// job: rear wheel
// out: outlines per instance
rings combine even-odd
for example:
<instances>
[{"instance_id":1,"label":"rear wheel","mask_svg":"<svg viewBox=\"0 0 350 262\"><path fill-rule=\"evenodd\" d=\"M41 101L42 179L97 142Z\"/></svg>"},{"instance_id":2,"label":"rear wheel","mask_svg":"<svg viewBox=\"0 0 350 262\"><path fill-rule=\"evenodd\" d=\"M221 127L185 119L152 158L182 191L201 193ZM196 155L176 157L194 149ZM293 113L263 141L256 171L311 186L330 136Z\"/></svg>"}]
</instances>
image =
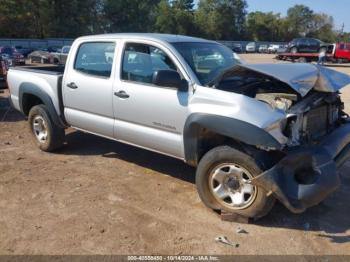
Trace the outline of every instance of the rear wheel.
<instances>
[{"instance_id":1,"label":"rear wheel","mask_svg":"<svg viewBox=\"0 0 350 262\"><path fill-rule=\"evenodd\" d=\"M44 151L49 152L53 151L58 148L61 147L64 141L64 135L65 137L64 129L58 126L53 122L45 105L37 105L32 107L29 113L28 117L30 128L34 136L36 142L40 149Z\"/></svg>"},{"instance_id":2,"label":"rear wheel","mask_svg":"<svg viewBox=\"0 0 350 262\"><path fill-rule=\"evenodd\" d=\"M209 151L201 160L197 168L196 175L196 183L198 192L200 197L206 206L215 210L222 210L239 214L246 217L253 218L259 218L267 214L272 209L276 199L272 196L267 196L267 192L262 188L251 184L250 180L262 173L256 161L248 155L229 146L220 146Z\"/></svg>"}]
</instances>

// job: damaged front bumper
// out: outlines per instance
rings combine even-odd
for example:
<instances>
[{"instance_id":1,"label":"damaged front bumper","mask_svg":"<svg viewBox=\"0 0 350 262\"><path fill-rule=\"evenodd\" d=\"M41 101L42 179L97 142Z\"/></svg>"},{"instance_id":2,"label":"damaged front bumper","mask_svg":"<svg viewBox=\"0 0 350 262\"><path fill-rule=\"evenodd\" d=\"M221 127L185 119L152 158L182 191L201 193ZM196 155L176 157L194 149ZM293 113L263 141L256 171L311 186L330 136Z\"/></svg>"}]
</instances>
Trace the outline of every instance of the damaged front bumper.
<instances>
[{"instance_id":1,"label":"damaged front bumper","mask_svg":"<svg viewBox=\"0 0 350 262\"><path fill-rule=\"evenodd\" d=\"M290 210L295 213L299 213L304 211L309 207L316 205L322 201L340 185L340 178L338 170L350 157L350 121L335 130L323 139L323 141L316 146L301 147L295 150L289 151L285 157L273 167L250 181L253 184L264 188L267 192L272 193L279 200Z\"/></svg>"}]
</instances>

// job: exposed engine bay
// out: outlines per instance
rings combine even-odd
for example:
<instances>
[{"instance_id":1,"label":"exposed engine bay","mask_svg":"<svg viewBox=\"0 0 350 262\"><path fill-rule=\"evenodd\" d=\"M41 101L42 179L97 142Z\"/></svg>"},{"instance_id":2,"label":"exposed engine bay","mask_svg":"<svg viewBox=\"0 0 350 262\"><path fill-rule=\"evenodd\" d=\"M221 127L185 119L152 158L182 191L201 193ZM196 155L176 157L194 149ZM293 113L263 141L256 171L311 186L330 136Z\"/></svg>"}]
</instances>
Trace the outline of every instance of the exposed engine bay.
<instances>
[{"instance_id":1,"label":"exposed engine bay","mask_svg":"<svg viewBox=\"0 0 350 262\"><path fill-rule=\"evenodd\" d=\"M344 105L341 100L338 92L332 93L328 93L316 91L311 91L306 96L296 101L285 102L285 97L282 98L287 105L291 105L286 111L286 121L283 120L278 123L280 126L275 129L274 138L280 137L280 141L286 138L285 149L285 155L274 167L260 175L252 184L260 185L267 190L271 190L282 203L293 212L299 213L309 207L319 203L329 194L339 187L340 183L340 179L337 168L342 166L349 157L350 147L346 146L349 141L349 127L348 116L344 111ZM280 97L273 94L274 102L270 102L272 106ZM282 130L282 135L277 131Z\"/></svg>"},{"instance_id":2,"label":"exposed engine bay","mask_svg":"<svg viewBox=\"0 0 350 262\"><path fill-rule=\"evenodd\" d=\"M250 97L260 103L268 104L274 113L278 113L280 116L262 127L270 135L282 146L277 148L255 145L261 152L274 160L273 164L258 176L252 179L251 184L260 186L270 192L290 210L296 213L303 212L306 208L316 205L337 189L340 184L340 178L338 170L344 163L350 159L350 123L348 115L344 112L344 105L341 100L339 90L350 85L350 80L349 76L321 66L306 64L271 64L261 65L241 65L228 69L217 79L212 83L211 87L221 90L235 93ZM254 102L251 107L254 113ZM262 118L266 115L257 114ZM267 112L266 118L270 117ZM274 155L276 152L281 154Z\"/></svg>"},{"instance_id":3,"label":"exposed engine bay","mask_svg":"<svg viewBox=\"0 0 350 262\"><path fill-rule=\"evenodd\" d=\"M298 77L285 71L282 75L271 75L267 74L266 69L262 72L259 68L248 68L245 66L239 66L224 73L218 81L214 83L213 88L225 91L233 92L247 96L268 104L274 109L283 111L286 117L266 130L271 134L282 144L289 147L297 146L307 144L317 144L323 137L331 132L347 119L348 115L344 111L344 105L341 100L337 89L329 90L325 86L331 78L321 79L320 72L316 73L309 69L316 68L316 66L307 65L308 72L304 70ZM277 68L275 64L273 69Z\"/></svg>"}]
</instances>

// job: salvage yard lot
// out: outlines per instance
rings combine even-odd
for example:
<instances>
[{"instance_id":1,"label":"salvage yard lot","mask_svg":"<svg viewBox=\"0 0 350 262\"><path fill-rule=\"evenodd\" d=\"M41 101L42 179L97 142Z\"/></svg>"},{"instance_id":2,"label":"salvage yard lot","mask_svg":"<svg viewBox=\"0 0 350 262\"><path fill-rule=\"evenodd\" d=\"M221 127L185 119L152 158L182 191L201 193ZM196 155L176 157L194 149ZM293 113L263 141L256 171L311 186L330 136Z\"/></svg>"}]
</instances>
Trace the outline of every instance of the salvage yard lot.
<instances>
[{"instance_id":1,"label":"salvage yard lot","mask_svg":"<svg viewBox=\"0 0 350 262\"><path fill-rule=\"evenodd\" d=\"M350 163L342 169L343 181L341 188L324 202L300 215L293 214L278 203L269 215L253 224L243 224L221 221L217 214L204 207L197 194L194 183L194 169L175 159L73 130L67 131L67 145L54 154L40 152L32 140L26 123L21 115L13 110L9 110L5 94L0 95L0 145L0 254L213 254L350 254ZM255 63L276 62L271 55L254 55L241 55L246 61ZM217 236L226 236L234 245L233 247L214 242ZM346 104L346 111L350 114L350 90L343 90L343 99ZM333 68L350 74L350 64ZM240 234L236 232L238 228L244 228L247 234Z\"/></svg>"}]
</instances>

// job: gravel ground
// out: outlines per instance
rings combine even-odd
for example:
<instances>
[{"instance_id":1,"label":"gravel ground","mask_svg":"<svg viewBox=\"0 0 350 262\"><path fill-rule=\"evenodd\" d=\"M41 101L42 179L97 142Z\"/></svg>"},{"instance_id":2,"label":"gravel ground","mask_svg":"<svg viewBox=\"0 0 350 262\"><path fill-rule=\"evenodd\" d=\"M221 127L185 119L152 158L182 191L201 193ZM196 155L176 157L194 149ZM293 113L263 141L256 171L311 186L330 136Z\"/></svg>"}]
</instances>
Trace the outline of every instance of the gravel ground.
<instances>
[{"instance_id":1,"label":"gravel ground","mask_svg":"<svg viewBox=\"0 0 350 262\"><path fill-rule=\"evenodd\" d=\"M204 207L197 194L194 184L194 169L187 166L181 161L91 135L71 130L67 130L67 144L59 151L53 154L40 152L35 145L22 116L13 110L7 111L8 106L6 98L8 93L0 94L0 143L0 254L179 254L350 254L350 174L350 163L342 169L343 181L341 188L321 204L299 215L292 214L278 203L269 215L253 224L243 224L232 222L223 222L217 214ZM241 55L247 62L276 62L271 55ZM225 236L235 245L231 246L214 242L217 236ZM350 90L344 90L344 100L350 109ZM336 67L336 69L350 74L350 66ZM237 228L242 228L248 233L237 233Z\"/></svg>"}]
</instances>

